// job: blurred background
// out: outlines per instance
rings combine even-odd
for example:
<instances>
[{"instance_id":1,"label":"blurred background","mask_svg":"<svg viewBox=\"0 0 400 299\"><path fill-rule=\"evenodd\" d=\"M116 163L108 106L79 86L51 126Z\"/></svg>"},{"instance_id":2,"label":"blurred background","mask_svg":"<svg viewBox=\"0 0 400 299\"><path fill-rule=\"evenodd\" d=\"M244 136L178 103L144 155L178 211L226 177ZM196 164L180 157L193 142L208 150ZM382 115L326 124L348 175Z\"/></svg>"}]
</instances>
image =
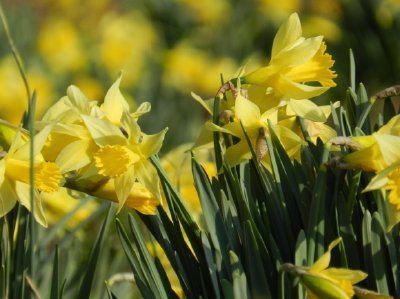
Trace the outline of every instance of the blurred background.
<instances>
[{"instance_id":1,"label":"blurred background","mask_svg":"<svg viewBox=\"0 0 400 299\"><path fill-rule=\"evenodd\" d=\"M365 83L370 94L400 82L400 0L308 0L136 0L83 0L37 0L33 1L5 0L3 6L13 38L24 62L31 88L36 89L38 94L37 117L41 117L46 108L66 93L66 89L71 83L80 87L90 99L102 101L106 91L122 70L124 75L121 90L133 107L144 101L151 101L153 112L140 119L144 132L153 133L166 126L170 128L163 151L167 151L178 144L195 140L206 115L202 108L190 98L191 91L205 98L214 96L220 84L220 73L225 80L234 77L242 66L246 65L246 70L250 71L268 62L272 41L278 27L292 12L299 12L305 36L324 35L328 46L328 51L336 61L334 68L338 74L338 86L324 96L323 101L335 101L340 99L348 85L349 49L353 49L356 61L358 81ZM11 55L3 30L1 30L0 59L0 117L18 125L27 104L23 84Z\"/></svg>"}]
</instances>

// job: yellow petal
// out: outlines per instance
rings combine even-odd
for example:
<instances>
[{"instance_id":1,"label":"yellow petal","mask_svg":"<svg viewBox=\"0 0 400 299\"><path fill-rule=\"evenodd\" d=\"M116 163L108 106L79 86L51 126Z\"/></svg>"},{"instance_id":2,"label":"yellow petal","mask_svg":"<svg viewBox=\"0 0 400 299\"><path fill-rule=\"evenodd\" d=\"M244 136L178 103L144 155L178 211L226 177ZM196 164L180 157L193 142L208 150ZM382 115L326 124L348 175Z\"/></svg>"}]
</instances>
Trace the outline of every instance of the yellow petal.
<instances>
[{"instance_id":1,"label":"yellow petal","mask_svg":"<svg viewBox=\"0 0 400 299\"><path fill-rule=\"evenodd\" d=\"M67 88L67 94L69 99L72 104L72 107L78 110L80 113L85 114L90 114L90 108L89 101L85 95L83 93L78 87L72 85Z\"/></svg>"},{"instance_id":2,"label":"yellow petal","mask_svg":"<svg viewBox=\"0 0 400 299\"><path fill-rule=\"evenodd\" d=\"M351 284L355 284L365 279L368 275L368 274L358 270L353 270L342 268L327 268L319 273L323 275L336 280L341 281L343 280L351 282Z\"/></svg>"},{"instance_id":3,"label":"yellow petal","mask_svg":"<svg viewBox=\"0 0 400 299\"><path fill-rule=\"evenodd\" d=\"M149 135L143 134L143 138L141 144L140 143L140 148L142 155L146 158L148 158L153 155L157 154L160 150L162 146L165 135L168 130L168 128L165 129L158 133L153 135Z\"/></svg>"},{"instance_id":4,"label":"yellow petal","mask_svg":"<svg viewBox=\"0 0 400 299\"><path fill-rule=\"evenodd\" d=\"M301 37L302 33L301 24L297 13L293 13L283 25L281 25L274 39L273 43L272 52L272 56L276 55L283 49L294 43L297 39Z\"/></svg>"},{"instance_id":5,"label":"yellow petal","mask_svg":"<svg viewBox=\"0 0 400 299\"><path fill-rule=\"evenodd\" d=\"M327 279L324 278L317 275L309 274L305 274L301 276L300 281L302 285L306 287L307 291L311 292L314 298L323 299L351 299L352 295L347 294L340 286Z\"/></svg>"},{"instance_id":6,"label":"yellow petal","mask_svg":"<svg viewBox=\"0 0 400 299\"><path fill-rule=\"evenodd\" d=\"M226 156L228 164L232 167L237 165L242 162L250 160L252 157L249 147L246 140L242 140L230 147L226 150Z\"/></svg>"},{"instance_id":7,"label":"yellow petal","mask_svg":"<svg viewBox=\"0 0 400 299\"><path fill-rule=\"evenodd\" d=\"M320 95L329 89L328 87L311 86L295 82L289 78L284 76L280 75L278 82L273 86L279 94L284 95L289 98L298 99L298 100L310 98Z\"/></svg>"},{"instance_id":8,"label":"yellow petal","mask_svg":"<svg viewBox=\"0 0 400 299\"><path fill-rule=\"evenodd\" d=\"M93 153L97 147L91 140L78 140L73 142L72 142L65 146L61 151L57 157L55 163L60 166L61 173L64 173L82 168L87 165L92 161Z\"/></svg>"},{"instance_id":9,"label":"yellow petal","mask_svg":"<svg viewBox=\"0 0 400 299\"><path fill-rule=\"evenodd\" d=\"M126 144L126 140L119 128L115 126L111 123L107 121L88 116L82 114L82 117L92 137L96 144L100 146L104 146L110 144L119 144L121 145Z\"/></svg>"},{"instance_id":10,"label":"yellow petal","mask_svg":"<svg viewBox=\"0 0 400 299\"><path fill-rule=\"evenodd\" d=\"M4 175L2 175L0 186L0 217L6 216L5 215L9 212L10 212L17 202L18 201L18 197L11 184L8 179L4 179Z\"/></svg>"},{"instance_id":11,"label":"yellow petal","mask_svg":"<svg viewBox=\"0 0 400 299\"><path fill-rule=\"evenodd\" d=\"M191 92L191 95L193 99L194 99L203 106L204 109L211 115L213 115L213 110L214 100L212 99L206 101L204 100L198 95L193 92Z\"/></svg>"},{"instance_id":12,"label":"yellow petal","mask_svg":"<svg viewBox=\"0 0 400 299\"><path fill-rule=\"evenodd\" d=\"M376 139L381 151L383 158L387 165L390 165L395 162L400 161L400 150L399 152L400 144L400 136L396 136L383 134L378 134L376 133L372 135L376 138Z\"/></svg>"},{"instance_id":13,"label":"yellow petal","mask_svg":"<svg viewBox=\"0 0 400 299\"><path fill-rule=\"evenodd\" d=\"M135 174L139 182L147 189L161 202L160 177L159 179L159 177L156 170L150 161L146 160L140 160L139 162L135 164Z\"/></svg>"},{"instance_id":14,"label":"yellow petal","mask_svg":"<svg viewBox=\"0 0 400 299\"><path fill-rule=\"evenodd\" d=\"M306 119L309 120L317 122L325 122L326 118L324 113L322 109L314 103L309 100L289 100L289 102L287 108L287 114L290 115L294 114L301 117Z\"/></svg>"},{"instance_id":15,"label":"yellow petal","mask_svg":"<svg viewBox=\"0 0 400 299\"><path fill-rule=\"evenodd\" d=\"M122 73L119 77L107 92L105 97L104 102L101 107L101 108L109 120L115 125L119 126L122 115L124 111L129 111L129 106L127 102L121 93L119 88L122 77Z\"/></svg>"},{"instance_id":16,"label":"yellow petal","mask_svg":"<svg viewBox=\"0 0 400 299\"><path fill-rule=\"evenodd\" d=\"M331 257L331 250L340 243L342 239L340 238L338 238L330 243L330 244L327 251L310 267L308 271L311 273L318 273L327 268L329 265Z\"/></svg>"},{"instance_id":17,"label":"yellow petal","mask_svg":"<svg viewBox=\"0 0 400 299\"><path fill-rule=\"evenodd\" d=\"M132 166L129 170L122 175L118 177L116 177L114 181L116 193L118 201L118 212L120 211L125 204L125 203L134 184L136 179L136 176L134 172L136 170Z\"/></svg>"},{"instance_id":18,"label":"yellow petal","mask_svg":"<svg viewBox=\"0 0 400 299\"><path fill-rule=\"evenodd\" d=\"M259 109L257 105L243 97L244 96L239 95L236 99L235 108L235 114L237 118L241 121L243 125L246 130L248 129L257 128L261 127L260 122L260 118L261 114Z\"/></svg>"}]
</instances>

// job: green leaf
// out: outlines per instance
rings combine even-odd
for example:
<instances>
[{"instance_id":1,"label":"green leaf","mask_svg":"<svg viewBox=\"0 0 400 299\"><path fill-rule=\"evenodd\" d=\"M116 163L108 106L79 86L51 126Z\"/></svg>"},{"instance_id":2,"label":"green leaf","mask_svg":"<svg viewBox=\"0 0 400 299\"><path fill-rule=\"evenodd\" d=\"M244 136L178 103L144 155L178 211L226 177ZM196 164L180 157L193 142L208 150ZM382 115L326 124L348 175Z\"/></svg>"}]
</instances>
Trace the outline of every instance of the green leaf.
<instances>
[{"instance_id":1,"label":"green leaf","mask_svg":"<svg viewBox=\"0 0 400 299\"><path fill-rule=\"evenodd\" d=\"M265 271L269 269L264 269L260 253L259 247L256 240L250 221L246 221L243 226L244 228L244 256L246 268L247 277L250 291L250 298L272 298L271 295L270 288L265 272Z\"/></svg>"},{"instance_id":2,"label":"green leaf","mask_svg":"<svg viewBox=\"0 0 400 299\"><path fill-rule=\"evenodd\" d=\"M96 268L102 245L104 241L104 236L105 236L114 213L114 209L111 203L103 222L91 251L88 263L84 277L82 281L78 296L79 299L85 299L90 297L92 283L93 283Z\"/></svg>"},{"instance_id":3,"label":"green leaf","mask_svg":"<svg viewBox=\"0 0 400 299\"><path fill-rule=\"evenodd\" d=\"M51 299L58 299L60 298L59 281L59 275L58 256L58 246L56 246L54 253L53 267L53 271L51 287L50 296Z\"/></svg>"},{"instance_id":4,"label":"green leaf","mask_svg":"<svg viewBox=\"0 0 400 299\"><path fill-rule=\"evenodd\" d=\"M232 271L233 291L233 296L230 298L239 299L244 299L248 298L248 289L246 275L240 261L238 257L233 251L229 251L230 261Z\"/></svg>"}]
</instances>

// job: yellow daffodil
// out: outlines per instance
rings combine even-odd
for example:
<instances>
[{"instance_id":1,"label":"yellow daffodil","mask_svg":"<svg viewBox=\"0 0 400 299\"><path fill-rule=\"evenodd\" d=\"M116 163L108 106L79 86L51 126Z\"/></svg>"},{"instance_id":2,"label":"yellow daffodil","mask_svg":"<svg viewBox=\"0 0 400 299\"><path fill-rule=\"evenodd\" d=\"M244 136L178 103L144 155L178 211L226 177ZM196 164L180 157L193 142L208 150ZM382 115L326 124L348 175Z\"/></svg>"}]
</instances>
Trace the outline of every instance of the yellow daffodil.
<instances>
[{"instance_id":1,"label":"yellow daffodil","mask_svg":"<svg viewBox=\"0 0 400 299\"><path fill-rule=\"evenodd\" d=\"M367 277L367 274L361 271L341 268L328 268L330 262L332 249L338 245L341 241L340 237L331 243L328 248L328 251L323 254L311 267L306 270L307 273L301 276L300 281L306 288L310 298L351 298L354 294L353 285L363 280Z\"/></svg>"},{"instance_id":2,"label":"yellow daffodil","mask_svg":"<svg viewBox=\"0 0 400 299\"><path fill-rule=\"evenodd\" d=\"M357 136L349 138L349 140L355 143L358 147L355 152L349 154L343 157L342 161L349 167L359 168L368 171L378 172L400 161L400 153L398 149L400 146L400 115L397 115L390 120L387 124L382 127L374 134L365 136Z\"/></svg>"},{"instance_id":3,"label":"yellow daffodil","mask_svg":"<svg viewBox=\"0 0 400 299\"><path fill-rule=\"evenodd\" d=\"M17 201L31 211L30 192L30 144L22 135L21 131L17 131L15 135L14 139L9 148L8 151L0 162L0 217L6 215L15 205ZM62 180L60 169L55 163L45 161L40 153L43 146L50 131L51 127L46 127L34 137L34 217L42 226L47 226L47 222L44 215L40 196L40 192L54 192L58 190Z\"/></svg>"},{"instance_id":4,"label":"yellow daffodil","mask_svg":"<svg viewBox=\"0 0 400 299\"><path fill-rule=\"evenodd\" d=\"M344 268L328 268L330 262L332 249L338 245L341 241L341 237L330 243L327 251L310 267L296 266L288 263L282 265L282 270L287 272L299 278L302 285L306 288L307 294L310 299L351 299L355 293L353 285L363 280L367 277L367 274L358 270L352 270Z\"/></svg>"},{"instance_id":5,"label":"yellow daffodil","mask_svg":"<svg viewBox=\"0 0 400 299\"><path fill-rule=\"evenodd\" d=\"M228 163L232 166L236 165L243 161L251 159L251 153L241 125L242 124L253 146L260 161L262 161L267 168L269 164L266 153L266 149L265 138L268 134L268 120L270 120L276 133L280 139L282 144L287 151L289 156L293 157L297 153L303 141L293 132L287 128L276 124L276 113L277 109L272 109L261 114L259 107L239 94L236 98L235 105L235 121L229 123L221 128L211 123L208 123L209 129L230 134L240 139L238 142L227 148L226 155Z\"/></svg>"},{"instance_id":6,"label":"yellow daffodil","mask_svg":"<svg viewBox=\"0 0 400 299\"><path fill-rule=\"evenodd\" d=\"M274 40L271 55L271 59L268 65L256 70L241 78L242 83L264 86L268 88L268 91L273 93L280 98L305 99L317 96L323 93L331 87L335 86L333 79L337 75L330 69L334 63L329 54L325 53L326 47L322 36L307 38L302 37L302 31L300 21L297 14L293 13L286 22L280 28ZM308 85L305 83L319 83L320 86L312 85Z\"/></svg>"},{"instance_id":7,"label":"yellow daffodil","mask_svg":"<svg viewBox=\"0 0 400 299\"><path fill-rule=\"evenodd\" d=\"M120 208L124 205L136 181L139 182L154 195L157 199L161 198L160 193L159 178L155 169L149 160L150 156L157 154L161 147L167 129L163 130L157 134L153 135L147 135L141 132L141 130L135 119L128 113L124 113L121 120L121 123L124 133L117 127L105 120L84 115L82 117L93 139L99 148L94 154L95 165L100 175L114 179L115 190Z\"/></svg>"}]
</instances>

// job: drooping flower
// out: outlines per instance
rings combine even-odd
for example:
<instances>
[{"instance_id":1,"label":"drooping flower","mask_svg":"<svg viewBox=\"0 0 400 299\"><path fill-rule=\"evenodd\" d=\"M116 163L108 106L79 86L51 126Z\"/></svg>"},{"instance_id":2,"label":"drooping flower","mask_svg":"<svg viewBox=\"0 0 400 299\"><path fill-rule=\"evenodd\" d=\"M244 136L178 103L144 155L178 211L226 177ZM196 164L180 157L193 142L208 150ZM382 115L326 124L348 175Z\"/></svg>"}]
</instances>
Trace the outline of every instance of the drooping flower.
<instances>
[{"instance_id":1,"label":"drooping flower","mask_svg":"<svg viewBox=\"0 0 400 299\"><path fill-rule=\"evenodd\" d=\"M30 188L30 143L27 138L23 138L21 131L17 131L8 151L0 162L0 217L6 215L15 205L18 202L31 211ZM58 166L54 163L45 161L40 152L50 131L50 127L46 127L34 137L34 194L34 209L33 214L36 220L43 226L47 226L47 222L43 211L40 192L53 192L58 191L62 181L62 175Z\"/></svg>"},{"instance_id":2,"label":"drooping flower","mask_svg":"<svg viewBox=\"0 0 400 299\"><path fill-rule=\"evenodd\" d=\"M273 92L278 98L306 99L320 95L330 88L336 85L332 79L337 76L330 68L333 66L334 62L329 54L325 53L326 47L322 36L307 38L302 37L302 31L300 21L297 14L293 13L288 19L280 28L274 39L270 61L268 65L252 72L240 78L242 83L247 84L258 85L266 87L268 92ZM319 86L314 85L318 82ZM305 83L312 83L311 85Z\"/></svg>"}]
</instances>

